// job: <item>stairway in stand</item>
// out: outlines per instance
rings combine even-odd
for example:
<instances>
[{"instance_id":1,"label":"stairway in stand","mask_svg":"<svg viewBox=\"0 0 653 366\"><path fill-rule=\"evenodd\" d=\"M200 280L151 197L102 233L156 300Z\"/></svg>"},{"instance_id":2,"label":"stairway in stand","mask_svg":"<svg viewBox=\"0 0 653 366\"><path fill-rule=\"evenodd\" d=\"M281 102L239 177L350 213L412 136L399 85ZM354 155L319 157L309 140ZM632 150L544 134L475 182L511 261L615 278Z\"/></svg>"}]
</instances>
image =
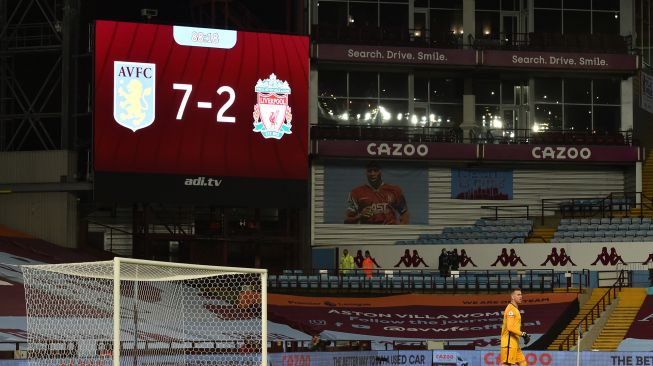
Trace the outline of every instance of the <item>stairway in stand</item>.
<instances>
[{"instance_id":1,"label":"stairway in stand","mask_svg":"<svg viewBox=\"0 0 653 366\"><path fill-rule=\"evenodd\" d=\"M529 236L525 240L526 243L546 243L550 242L557 228L553 227L539 226L541 227L535 227Z\"/></svg>"},{"instance_id":2,"label":"stairway in stand","mask_svg":"<svg viewBox=\"0 0 653 366\"><path fill-rule=\"evenodd\" d=\"M597 303L608 290L607 288L594 288L591 293L590 298L580 309L577 315L548 347L549 350L559 350L564 340L570 333L574 333L578 324L589 312ZM576 337L572 337L573 341L569 346L574 346L576 343ZM568 350L564 344L562 350Z\"/></svg>"},{"instance_id":3,"label":"stairway in stand","mask_svg":"<svg viewBox=\"0 0 653 366\"><path fill-rule=\"evenodd\" d=\"M623 339L640 309L646 296L646 289L642 288L623 288L618 297L619 301L607 322L601 331L599 336L594 343L592 348L602 351L616 351L620 343Z\"/></svg>"}]
</instances>

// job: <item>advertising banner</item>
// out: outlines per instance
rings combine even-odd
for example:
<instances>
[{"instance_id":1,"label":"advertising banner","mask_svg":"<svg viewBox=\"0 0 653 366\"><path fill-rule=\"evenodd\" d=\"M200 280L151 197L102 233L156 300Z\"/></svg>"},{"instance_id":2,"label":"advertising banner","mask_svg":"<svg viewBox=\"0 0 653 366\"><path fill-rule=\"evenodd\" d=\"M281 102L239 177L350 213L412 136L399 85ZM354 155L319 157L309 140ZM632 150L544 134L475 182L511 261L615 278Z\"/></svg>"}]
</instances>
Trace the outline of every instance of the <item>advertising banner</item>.
<instances>
[{"instance_id":1,"label":"advertising banner","mask_svg":"<svg viewBox=\"0 0 653 366\"><path fill-rule=\"evenodd\" d=\"M638 147L626 146L581 146L531 145L530 144L514 145L507 145L503 144L499 145L488 144L483 146L483 160L516 161L536 161L559 162L620 162L629 163L641 160L640 151Z\"/></svg>"},{"instance_id":2,"label":"advertising banner","mask_svg":"<svg viewBox=\"0 0 653 366\"><path fill-rule=\"evenodd\" d=\"M345 249L352 253L369 251L380 268L389 269L438 269L438 257L443 249L449 250L458 249L460 270L535 269L578 270L584 269L593 270L613 270L628 263L653 264L653 249L649 243L629 242L613 242L609 243L543 243L536 245L512 244L463 244L395 245L333 245L341 251Z\"/></svg>"},{"instance_id":3,"label":"advertising banner","mask_svg":"<svg viewBox=\"0 0 653 366\"><path fill-rule=\"evenodd\" d=\"M365 141L327 140L327 141L316 141L316 153L325 157L355 157L381 159L430 160L475 160L479 157L477 144L438 143L417 143L399 142Z\"/></svg>"},{"instance_id":4,"label":"advertising banner","mask_svg":"<svg viewBox=\"0 0 653 366\"><path fill-rule=\"evenodd\" d=\"M312 352L268 353L268 366L496 366L500 366L498 352L488 351L378 351L334 352ZM580 355L580 364L596 366L648 366L653 365L653 355L646 352L598 352L582 351ZM577 365L576 352L549 351L524 352L529 366L568 366ZM187 358L187 365L194 366L223 365L229 355L221 357L209 356L195 356ZM8 359L0 361L0 366L24 366L28 365L28 360ZM166 364L164 357L146 357L147 361L156 360L158 364ZM103 366L110 366L109 358Z\"/></svg>"},{"instance_id":5,"label":"advertising banner","mask_svg":"<svg viewBox=\"0 0 653 366\"><path fill-rule=\"evenodd\" d=\"M404 47L379 46L359 45L320 44L315 47L315 56L318 60L341 61L365 62L400 64L437 65L468 66L476 65L476 51L472 50Z\"/></svg>"},{"instance_id":6,"label":"advertising banner","mask_svg":"<svg viewBox=\"0 0 653 366\"><path fill-rule=\"evenodd\" d=\"M478 200L511 200L513 197L513 170L470 169L451 169L451 199Z\"/></svg>"},{"instance_id":7,"label":"advertising banner","mask_svg":"<svg viewBox=\"0 0 653 366\"><path fill-rule=\"evenodd\" d=\"M636 71L638 66L637 56L628 54L605 54L550 52L532 51L514 51L484 50L482 53L482 64L488 66L535 69L533 68L550 69L556 69L592 71Z\"/></svg>"},{"instance_id":8,"label":"advertising banner","mask_svg":"<svg viewBox=\"0 0 653 366\"><path fill-rule=\"evenodd\" d=\"M270 320L312 333L320 333L323 337L337 339L371 339L375 342L391 342L395 340L447 340L466 341L477 347L497 347L501 343L499 338L503 317L503 311L509 300L508 295L476 295L472 297L456 295L413 294L366 298L334 297L309 297L275 294L270 294L268 301L268 315ZM522 313L522 329L533 335L533 343L549 330L576 300L576 294L550 294L524 294L524 302L520 309Z\"/></svg>"},{"instance_id":9,"label":"advertising banner","mask_svg":"<svg viewBox=\"0 0 653 366\"><path fill-rule=\"evenodd\" d=\"M334 162L326 163L324 169L325 173L324 192L324 210L325 224L380 224L384 225L393 224L427 224L428 200L428 175L426 166L418 165L407 166L396 163L373 160L365 162L354 163Z\"/></svg>"},{"instance_id":10,"label":"advertising banner","mask_svg":"<svg viewBox=\"0 0 653 366\"><path fill-rule=\"evenodd\" d=\"M430 356L424 353L430 351L394 351L389 353L382 351L360 352L329 352L282 354L269 354L270 366L389 366L412 366L411 359L416 360L422 357L432 362L432 366L501 366L499 351L444 351L434 350ZM648 366L653 365L653 354L642 352L598 352L582 351L580 355L580 365L613 366ZM525 355L528 366L566 366L577 365L577 353L560 351L525 351ZM403 363L391 363L396 360L406 361Z\"/></svg>"},{"instance_id":11,"label":"advertising banner","mask_svg":"<svg viewBox=\"0 0 653 366\"><path fill-rule=\"evenodd\" d=\"M651 331L653 328L653 295L647 295L639 311L629 329L624 339L619 346L619 351L625 351L644 350L653 351L653 332Z\"/></svg>"},{"instance_id":12,"label":"advertising banner","mask_svg":"<svg viewBox=\"0 0 653 366\"><path fill-rule=\"evenodd\" d=\"M130 200L135 196L141 201L232 202L266 204L270 201L296 204L286 192L292 191L303 200L308 168L308 37L255 33L229 30L106 21L97 21L95 31L95 120L94 135L95 193L98 198Z\"/></svg>"}]
</instances>

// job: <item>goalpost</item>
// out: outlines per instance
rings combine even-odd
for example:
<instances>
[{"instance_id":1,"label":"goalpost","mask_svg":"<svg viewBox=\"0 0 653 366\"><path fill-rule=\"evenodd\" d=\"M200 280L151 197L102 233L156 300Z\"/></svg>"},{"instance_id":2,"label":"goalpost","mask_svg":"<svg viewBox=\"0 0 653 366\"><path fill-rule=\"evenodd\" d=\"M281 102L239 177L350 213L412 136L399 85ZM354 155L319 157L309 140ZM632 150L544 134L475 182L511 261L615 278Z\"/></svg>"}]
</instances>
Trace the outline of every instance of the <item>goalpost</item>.
<instances>
[{"instance_id":1,"label":"goalpost","mask_svg":"<svg viewBox=\"0 0 653 366\"><path fill-rule=\"evenodd\" d=\"M29 265L21 266L24 277L27 322L28 358L31 366L132 366L179 365L210 366L214 365L267 366L267 269L257 269L198 265L120 258L109 261L61 264Z\"/></svg>"}]
</instances>

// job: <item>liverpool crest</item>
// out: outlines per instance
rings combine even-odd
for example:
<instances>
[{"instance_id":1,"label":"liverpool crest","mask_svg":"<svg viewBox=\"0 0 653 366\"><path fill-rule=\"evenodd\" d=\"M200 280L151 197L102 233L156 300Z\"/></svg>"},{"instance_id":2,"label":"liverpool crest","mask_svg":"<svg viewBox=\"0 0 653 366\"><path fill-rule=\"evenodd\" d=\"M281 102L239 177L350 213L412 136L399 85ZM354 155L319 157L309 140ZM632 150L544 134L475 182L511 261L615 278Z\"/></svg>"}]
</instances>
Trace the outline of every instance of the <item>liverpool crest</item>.
<instances>
[{"instance_id":1,"label":"liverpool crest","mask_svg":"<svg viewBox=\"0 0 653 366\"><path fill-rule=\"evenodd\" d=\"M155 114L155 64L149 63L126 62L122 61L114 61L114 93L113 114L116 122L121 125L134 131L147 127L154 122Z\"/></svg>"},{"instance_id":2,"label":"liverpool crest","mask_svg":"<svg viewBox=\"0 0 653 366\"><path fill-rule=\"evenodd\" d=\"M291 93L291 89L286 81L279 80L273 72L268 79L261 80L259 79L255 87L255 91L257 94L257 103L254 107L253 117L254 119L254 132L260 132L264 138L268 138L281 139L286 134L292 134L291 126L292 117L291 108L288 104L288 98Z\"/></svg>"}]
</instances>

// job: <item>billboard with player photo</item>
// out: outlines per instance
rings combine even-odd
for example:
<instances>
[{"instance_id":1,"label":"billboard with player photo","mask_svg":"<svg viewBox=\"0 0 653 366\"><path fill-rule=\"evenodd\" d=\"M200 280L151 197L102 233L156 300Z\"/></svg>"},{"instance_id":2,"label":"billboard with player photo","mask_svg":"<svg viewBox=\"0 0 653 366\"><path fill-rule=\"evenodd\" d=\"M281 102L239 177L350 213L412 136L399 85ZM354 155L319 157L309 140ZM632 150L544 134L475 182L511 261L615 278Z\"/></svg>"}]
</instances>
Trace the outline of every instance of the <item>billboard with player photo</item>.
<instances>
[{"instance_id":1,"label":"billboard with player photo","mask_svg":"<svg viewBox=\"0 0 653 366\"><path fill-rule=\"evenodd\" d=\"M308 81L309 64L308 37L177 26L97 21L95 31L95 101L94 156L96 200L148 201L231 204L265 206L302 206L306 198L308 171Z\"/></svg>"},{"instance_id":2,"label":"billboard with player photo","mask_svg":"<svg viewBox=\"0 0 653 366\"><path fill-rule=\"evenodd\" d=\"M428 178L427 167L423 165L409 165L383 161L371 160L354 162L331 162L325 163L324 196L324 223L331 224L372 224L376 225L411 224L428 224Z\"/></svg>"}]
</instances>

